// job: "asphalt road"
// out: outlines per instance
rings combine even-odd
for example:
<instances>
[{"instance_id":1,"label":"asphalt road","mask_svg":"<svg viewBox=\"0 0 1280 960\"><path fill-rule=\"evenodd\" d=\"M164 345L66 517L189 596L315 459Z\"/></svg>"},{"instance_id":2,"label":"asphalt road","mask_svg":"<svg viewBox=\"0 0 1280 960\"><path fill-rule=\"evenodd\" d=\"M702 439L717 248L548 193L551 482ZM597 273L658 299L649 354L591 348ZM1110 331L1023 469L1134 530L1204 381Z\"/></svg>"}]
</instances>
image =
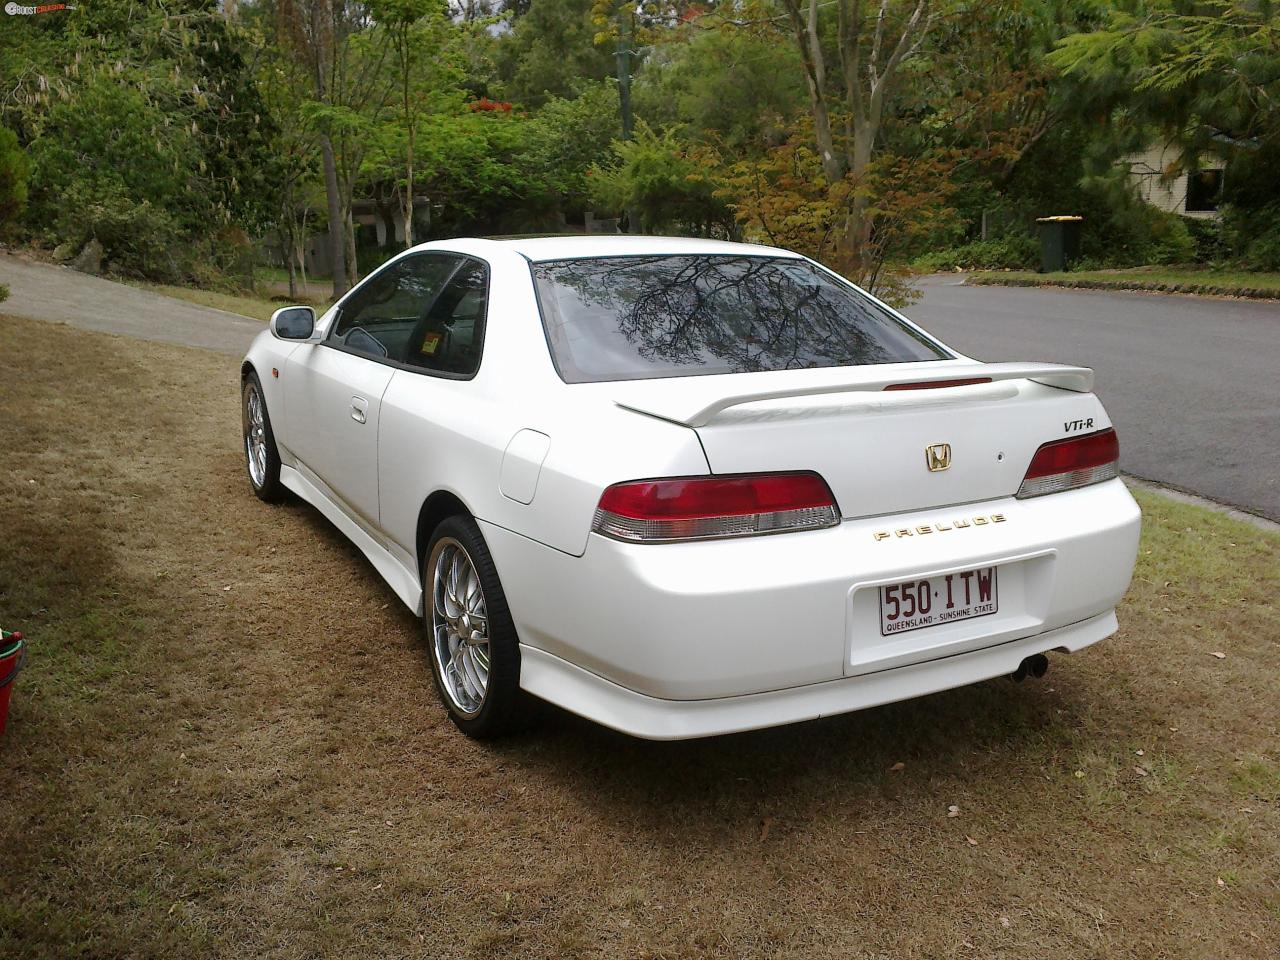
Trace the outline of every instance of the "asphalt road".
<instances>
[{"instance_id":1,"label":"asphalt road","mask_svg":"<svg viewBox=\"0 0 1280 960\"><path fill-rule=\"evenodd\" d=\"M1088 365L1097 371L1097 389L1120 432L1123 470L1131 474L1191 492L1280 521L1280 304L1195 297L1050 289L965 286L959 277L943 276L923 280L924 297L906 312L957 349L983 360L1040 360ZM242 355L263 324L254 320L56 267L0 254L0 283L10 284L11 296L0 311L79 327Z\"/></svg>"},{"instance_id":2,"label":"asphalt road","mask_svg":"<svg viewBox=\"0 0 1280 960\"><path fill-rule=\"evenodd\" d=\"M10 286L10 298L0 305L0 312L40 320L62 322L80 328L214 350L242 357L254 337L265 328L261 321L176 299L123 284L83 274L69 268L33 262L12 255L0 254L0 282Z\"/></svg>"},{"instance_id":3,"label":"asphalt road","mask_svg":"<svg viewBox=\"0 0 1280 960\"><path fill-rule=\"evenodd\" d=\"M1096 388L1120 435L1122 470L1131 474L1188 491L1280 521L1280 304L1199 297L1115 292L963 285L961 277L941 276L923 280L924 297L904 312L955 348L982 361L1027 360L1081 364L1096 369Z\"/></svg>"}]
</instances>

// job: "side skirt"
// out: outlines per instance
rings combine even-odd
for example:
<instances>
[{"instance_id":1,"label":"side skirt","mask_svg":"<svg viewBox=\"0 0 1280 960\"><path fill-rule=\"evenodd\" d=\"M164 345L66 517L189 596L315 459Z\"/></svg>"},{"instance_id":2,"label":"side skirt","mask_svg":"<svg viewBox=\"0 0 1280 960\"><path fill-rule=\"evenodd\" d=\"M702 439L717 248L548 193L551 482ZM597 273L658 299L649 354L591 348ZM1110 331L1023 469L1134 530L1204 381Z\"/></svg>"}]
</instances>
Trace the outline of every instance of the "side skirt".
<instances>
[{"instance_id":1,"label":"side skirt","mask_svg":"<svg viewBox=\"0 0 1280 960\"><path fill-rule=\"evenodd\" d=\"M375 569L403 601L417 616L422 614L423 595L418 576L382 545L331 498L297 469L282 464L280 478L283 485L318 510L363 553Z\"/></svg>"}]
</instances>

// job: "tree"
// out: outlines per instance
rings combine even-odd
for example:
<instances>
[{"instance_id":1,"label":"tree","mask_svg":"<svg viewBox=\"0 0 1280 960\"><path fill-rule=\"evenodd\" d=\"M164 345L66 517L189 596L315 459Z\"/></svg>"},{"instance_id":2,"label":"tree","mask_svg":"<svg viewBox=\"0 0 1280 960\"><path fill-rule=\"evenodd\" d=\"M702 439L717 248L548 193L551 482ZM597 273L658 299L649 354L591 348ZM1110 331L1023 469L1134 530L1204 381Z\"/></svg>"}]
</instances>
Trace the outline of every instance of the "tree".
<instances>
[{"instance_id":1,"label":"tree","mask_svg":"<svg viewBox=\"0 0 1280 960\"><path fill-rule=\"evenodd\" d=\"M813 131L824 177L832 185L850 176L855 182L867 174L880 136L887 103L899 82L902 65L919 52L938 16L934 0L880 0L873 20L867 0L836 0L835 37L831 36L830 18L821 17L819 0L781 0L792 37L800 53L813 119ZM855 191L841 238L850 264L858 264L863 247L869 243L872 225L868 217L868 201L864 191ZM833 80L827 52L834 45L840 74Z\"/></svg>"},{"instance_id":2,"label":"tree","mask_svg":"<svg viewBox=\"0 0 1280 960\"><path fill-rule=\"evenodd\" d=\"M638 114L654 126L680 126L687 139L713 143L738 155L778 145L782 132L807 103L798 54L791 44L779 44L776 37L743 30L706 29L688 25L657 37L636 80L634 100Z\"/></svg>"},{"instance_id":3,"label":"tree","mask_svg":"<svg viewBox=\"0 0 1280 960\"><path fill-rule=\"evenodd\" d=\"M608 168L596 166L591 169L591 197L606 209L635 211L641 221L631 227L636 232L651 233L663 231L709 236L733 237L737 232L733 214L718 192L720 185L709 170L708 157L689 151L671 130L659 135L641 120L632 141L617 140L612 147L618 163Z\"/></svg>"},{"instance_id":4,"label":"tree","mask_svg":"<svg viewBox=\"0 0 1280 960\"><path fill-rule=\"evenodd\" d=\"M596 45L591 15L592 0L540 0L531 5L527 13L515 19L510 34L501 40L497 53L499 74L504 86L505 98L531 108L537 108L554 97L571 98L576 95L578 84L584 81L597 81L612 75L615 61L610 51Z\"/></svg>"},{"instance_id":5,"label":"tree","mask_svg":"<svg viewBox=\"0 0 1280 960\"><path fill-rule=\"evenodd\" d=\"M255 230L270 213L269 158L274 131L257 91L247 35L210 5L194 1L139 5L120 0L103 0L33 24L28 43L0 45L0 73L8 77L3 102L6 122L24 144L31 170L26 222L34 233L57 244L76 245L96 236L111 263L124 272L174 279L245 265L249 230Z\"/></svg>"},{"instance_id":6,"label":"tree","mask_svg":"<svg viewBox=\"0 0 1280 960\"><path fill-rule=\"evenodd\" d=\"M313 100L303 106L304 115L318 133L328 212L334 298L343 295L355 281L357 270L351 209L356 180L369 142L370 125L392 96L392 83L385 70L388 48L384 35L375 33L370 11L366 4L334 0L279 0L277 7L279 43L294 52L311 76Z\"/></svg>"},{"instance_id":7,"label":"tree","mask_svg":"<svg viewBox=\"0 0 1280 960\"><path fill-rule=\"evenodd\" d=\"M396 118L396 140L402 141L403 187L398 190L404 227L406 249L414 244L414 172L416 132L423 103L429 98L423 76L439 73L443 66L444 31L449 22L445 15L445 7L437 0L378 0L373 7L375 17L389 36L399 88L399 112Z\"/></svg>"},{"instance_id":8,"label":"tree","mask_svg":"<svg viewBox=\"0 0 1280 960\"><path fill-rule=\"evenodd\" d=\"M1280 268L1280 198L1275 172L1280 160L1280 11L1268 0L1204 0L1193 5L1167 0L1145 0L1110 9L1101 28L1067 36L1049 59L1072 84L1073 104L1078 111L1098 118L1117 137L1138 132L1176 146L1181 154L1165 175L1195 170L1209 157L1225 163L1223 196L1225 229L1237 252L1259 267Z\"/></svg>"},{"instance_id":9,"label":"tree","mask_svg":"<svg viewBox=\"0 0 1280 960\"><path fill-rule=\"evenodd\" d=\"M614 156L611 145L618 135L619 100L616 85L610 81L585 82L578 97L571 99L556 98L549 101L532 117L525 121L521 161L530 180L543 179L548 189L547 200L558 208L560 213L582 214L590 203L590 173L593 166L608 163Z\"/></svg>"},{"instance_id":10,"label":"tree","mask_svg":"<svg viewBox=\"0 0 1280 960\"><path fill-rule=\"evenodd\" d=\"M302 262L305 282L305 262L303 248L310 212L308 185L314 183L319 146L316 132L303 116L302 105L307 99L311 83L296 58L277 46L266 42L266 37L259 33L265 54L259 61L258 82L266 108L275 120L277 132L272 153L271 177L276 186L275 223L288 276L289 296L296 300L298 296L297 266Z\"/></svg>"}]
</instances>

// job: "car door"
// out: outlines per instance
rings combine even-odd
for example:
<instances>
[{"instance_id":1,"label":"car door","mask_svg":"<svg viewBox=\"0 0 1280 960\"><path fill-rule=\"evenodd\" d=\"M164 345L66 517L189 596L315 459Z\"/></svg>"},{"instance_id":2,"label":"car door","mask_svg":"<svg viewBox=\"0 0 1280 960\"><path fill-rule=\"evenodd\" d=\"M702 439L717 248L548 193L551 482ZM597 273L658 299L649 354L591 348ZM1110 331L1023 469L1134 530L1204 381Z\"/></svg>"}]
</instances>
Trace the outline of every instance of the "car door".
<instances>
[{"instance_id":1,"label":"car door","mask_svg":"<svg viewBox=\"0 0 1280 960\"><path fill-rule=\"evenodd\" d=\"M419 510L427 493L442 489L462 491L468 496L481 496L485 482L496 480L502 446L493 449L495 420L487 401L472 382L480 367L486 329L489 280L488 265L474 258L464 258L409 338L403 367L398 370L385 394L379 454L382 529L411 559L414 555Z\"/></svg>"},{"instance_id":2,"label":"car door","mask_svg":"<svg viewBox=\"0 0 1280 960\"><path fill-rule=\"evenodd\" d=\"M416 254L396 260L368 278L340 304L323 341L301 345L288 359L283 379L291 450L301 465L346 511L376 528L379 522L378 447L382 398L397 368L403 364L410 337L419 328L460 259L451 255Z\"/></svg>"}]
</instances>

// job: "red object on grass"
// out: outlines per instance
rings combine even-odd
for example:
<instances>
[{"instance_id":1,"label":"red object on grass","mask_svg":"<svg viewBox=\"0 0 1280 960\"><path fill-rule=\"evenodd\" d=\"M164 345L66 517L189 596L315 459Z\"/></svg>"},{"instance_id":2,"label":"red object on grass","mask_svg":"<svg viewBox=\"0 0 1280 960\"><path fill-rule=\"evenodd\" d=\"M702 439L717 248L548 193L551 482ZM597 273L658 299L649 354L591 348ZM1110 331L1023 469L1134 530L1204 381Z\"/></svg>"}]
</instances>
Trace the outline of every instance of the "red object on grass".
<instances>
[{"instance_id":1,"label":"red object on grass","mask_svg":"<svg viewBox=\"0 0 1280 960\"><path fill-rule=\"evenodd\" d=\"M21 668L25 655L25 647L22 633L5 633L0 641L0 651L4 651L4 655L0 657L0 736L3 735L7 722L13 680Z\"/></svg>"}]
</instances>

